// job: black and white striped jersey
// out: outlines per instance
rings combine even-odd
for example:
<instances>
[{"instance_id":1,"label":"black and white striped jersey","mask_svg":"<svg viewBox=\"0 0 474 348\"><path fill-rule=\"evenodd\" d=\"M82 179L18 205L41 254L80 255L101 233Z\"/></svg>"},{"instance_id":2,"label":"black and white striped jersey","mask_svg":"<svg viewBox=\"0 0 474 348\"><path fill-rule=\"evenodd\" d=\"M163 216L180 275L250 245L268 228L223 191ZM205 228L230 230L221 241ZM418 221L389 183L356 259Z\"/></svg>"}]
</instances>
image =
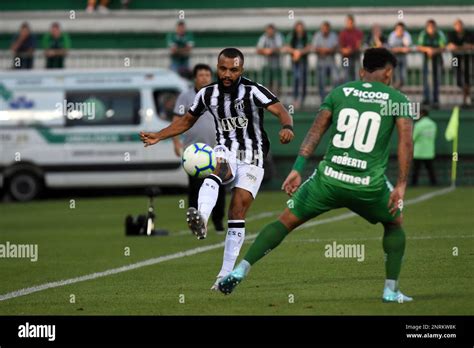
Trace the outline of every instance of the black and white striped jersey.
<instances>
[{"instance_id":1,"label":"black and white striped jersey","mask_svg":"<svg viewBox=\"0 0 474 348\"><path fill-rule=\"evenodd\" d=\"M207 110L213 115L215 124L217 145L223 145L236 154L238 159L243 162L263 167L263 160L269 151L269 141L263 126L264 111L263 109L279 101L277 97L265 87L242 76L236 87L229 93L225 92L223 88L216 82L202 88L197 94L192 105L188 111L192 116L199 117Z\"/></svg>"}]
</instances>

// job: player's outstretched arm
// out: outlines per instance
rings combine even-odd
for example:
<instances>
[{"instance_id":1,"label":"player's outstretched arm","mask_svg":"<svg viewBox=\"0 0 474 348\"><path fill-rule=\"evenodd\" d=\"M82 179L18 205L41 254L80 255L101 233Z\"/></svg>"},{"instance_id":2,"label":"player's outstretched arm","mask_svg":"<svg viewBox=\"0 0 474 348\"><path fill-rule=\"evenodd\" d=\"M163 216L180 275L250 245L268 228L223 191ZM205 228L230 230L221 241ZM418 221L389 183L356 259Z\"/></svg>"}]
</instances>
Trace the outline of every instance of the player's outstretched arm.
<instances>
[{"instance_id":1,"label":"player's outstretched arm","mask_svg":"<svg viewBox=\"0 0 474 348\"><path fill-rule=\"evenodd\" d=\"M277 102L267 107L267 110L279 118L282 128L279 133L281 143L286 144L290 142L294 138L293 125L293 119L284 106L279 102Z\"/></svg>"},{"instance_id":2,"label":"player's outstretched arm","mask_svg":"<svg viewBox=\"0 0 474 348\"><path fill-rule=\"evenodd\" d=\"M307 160L312 154L320 142L320 140L331 124L332 112L328 110L321 110L316 117L303 142L300 148L298 156L292 171L290 173L282 185L282 189L290 196L297 190L301 183L301 173L305 165Z\"/></svg>"},{"instance_id":3,"label":"player's outstretched arm","mask_svg":"<svg viewBox=\"0 0 474 348\"><path fill-rule=\"evenodd\" d=\"M321 139L331 123L332 112L328 110L321 110L318 114L314 121L305 138L301 146L299 151L299 155L304 157L309 158L315 150Z\"/></svg>"},{"instance_id":4,"label":"player's outstretched arm","mask_svg":"<svg viewBox=\"0 0 474 348\"><path fill-rule=\"evenodd\" d=\"M397 210L398 209L403 207L403 201L406 188L409 171L413 155L413 137L412 133L413 127L413 122L411 118L404 118L400 117L396 119L396 124L398 135L398 159L399 167L397 183L390 196L388 206L392 215L396 214Z\"/></svg>"},{"instance_id":5,"label":"player's outstretched arm","mask_svg":"<svg viewBox=\"0 0 474 348\"><path fill-rule=\"evenodd\" d=\"M171 124L167 127L158 132L140 132L140 138L143 143L145 147L155 144L162 140L172 137L176 136L183 133L192 127L198 118L192 115L188 111L183 117L175 118Z\"/></svg>"}]
</instances>

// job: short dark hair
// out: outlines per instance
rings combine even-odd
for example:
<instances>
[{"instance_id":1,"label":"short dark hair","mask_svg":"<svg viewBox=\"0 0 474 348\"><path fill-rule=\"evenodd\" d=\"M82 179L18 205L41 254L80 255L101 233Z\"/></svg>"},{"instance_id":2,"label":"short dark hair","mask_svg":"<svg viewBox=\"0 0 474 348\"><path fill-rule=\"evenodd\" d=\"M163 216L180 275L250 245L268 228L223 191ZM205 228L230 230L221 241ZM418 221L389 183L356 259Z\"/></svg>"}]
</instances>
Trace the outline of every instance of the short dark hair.
<instances>
[{"instance_id":1,"label":"short dark hair","mask_svg":"<svg viewBox=\"0 0 474 348\"><path fill-rule=\"evenodd\" d=\"M221 55L222 55L228 58L234 58L239 57L243 65L244 61L244 57L242 52L236 48L225 48L219 53L218 58L219 59Z\"/></svg>"},{"instance_id":2,"label":"short dark hair","mask_svg":"<svg viewBox=\"0 0 474 348\"><path fill-rule=\"evenodd\" d=\"M179 20L176 24L176 26L185 26L185 21L183 20Z\"/></svg>"},{"instance_id":3,"label":"short dark hair","mask_svg":"<svg viewBox=\"0 0 474 348\"><path fill-rule=\"evenodd\" d=\"M426 25L430 24L436 26L437 25L435 20L433 19L429 19L426 23Z\"/></svg>"},{"instance_id":4,"label":"short dark hair","mask_svg":"<svg viewBox=\"0 0 474 348\"><path fill-rule=\"evenodd\" d=\"M193 69L193 77L195 78L197 75L198 71L202 70L206 70L212 73L212 71L209 65L200 63L201 64L196 64Z\"/></svg>"},{"instance_id":5,"label":"short dark hair","mask_svg":"<svg viewBox=\"0 0 474 348\"><path fill-rule=\"evenodd\" d=\"M371 72L384 68L388 64L392 65L392 67L397 67L397 61L394 55L390 51L385 48L370 48L365 51L363 61L363 67L366 71Z\"/></svg>"},{"instance_id":6,"label":"short dark hair","mask_svg":"<svg viewBox=\"0 0 474 348\"><path fill-rule=\"evenodd\" d=\"M400 26L404 28L405 30L406 26L405 23L401 21L400 21L396 23L395 27Z\"/></svg>"}]
</instances>

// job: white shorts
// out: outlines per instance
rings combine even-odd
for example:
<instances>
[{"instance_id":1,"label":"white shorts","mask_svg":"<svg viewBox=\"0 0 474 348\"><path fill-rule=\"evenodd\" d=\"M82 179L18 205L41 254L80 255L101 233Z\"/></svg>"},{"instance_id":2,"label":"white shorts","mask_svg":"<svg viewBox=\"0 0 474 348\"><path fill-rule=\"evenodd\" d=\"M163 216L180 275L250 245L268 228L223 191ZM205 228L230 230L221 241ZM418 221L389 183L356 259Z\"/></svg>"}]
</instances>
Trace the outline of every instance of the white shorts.
<instances>
[{"instance_id":1,"label":"white shorts","mask_svg":"<svg viewBox=\"0 0 474 348\"><path fill-rule=\"evenodd\" d=\"M255 165L245 163L237 159L236 154L223 145L217 145L214 149L217 158L222 158L228 163L231 170L232 177L224 182L222 183L225 185L231 183L231 188L238 187L250 192L255 200L264 176L264 169Z\"/></svg>"}]
</instances>

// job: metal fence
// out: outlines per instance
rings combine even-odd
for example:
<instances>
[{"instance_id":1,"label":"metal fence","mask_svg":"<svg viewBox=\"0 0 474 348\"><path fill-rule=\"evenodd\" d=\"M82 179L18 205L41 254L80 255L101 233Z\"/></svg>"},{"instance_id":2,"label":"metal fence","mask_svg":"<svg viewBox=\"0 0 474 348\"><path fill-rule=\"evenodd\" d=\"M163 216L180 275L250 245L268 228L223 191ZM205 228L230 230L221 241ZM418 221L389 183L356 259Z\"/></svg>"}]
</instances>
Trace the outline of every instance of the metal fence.
<instances>
[{"instance_id":1,"label":"metal fence","mask_svg":"<svg viewBox=\"0 0 474 348\"><path fill-rule=\"evenodd\" d=\"M71 50L66 58L65 63L66 68L73 69L147 67L155 67L168 68L170 64L169 52L165 49L115 50ZM444 52L440 86L440 103L445 104L461 103L462 98L461 89L457 86L456 67L459 63L450 52ZM407 79L403 91L409 95L414 101L422 101L422 76L423 54L419 52L412 52L407 54ZM266 63L266 58L256 54L255 48L249 47L242 50L245 56L245 75L256 81L264 82L263 69ZM308 59L308 65L307 86L308 92L307 105L319 104L318 84L316 71L317 59L316 54L309 54ZM291 102L292 70L291 59L289 55L282 55L281 60L280 79L282 87L280 92L285 102ZM191 66L197 63L207 63L213 68L216 64L216 59L219 49L207 48L195 48L190 61ZM0 51L0 69L4 70L13 68L13 54L7 51ZM34 55L34 69L40 69L45 67L45 58L42 50L37 50ZM341 82L342 70L342 60L340 55L336 54L335 58L336 64L336 80L331 83L335 85ZM470 58L469 71L472 82L474 66L473 51L468 53Z\"/></svg>"}]
</instances>

